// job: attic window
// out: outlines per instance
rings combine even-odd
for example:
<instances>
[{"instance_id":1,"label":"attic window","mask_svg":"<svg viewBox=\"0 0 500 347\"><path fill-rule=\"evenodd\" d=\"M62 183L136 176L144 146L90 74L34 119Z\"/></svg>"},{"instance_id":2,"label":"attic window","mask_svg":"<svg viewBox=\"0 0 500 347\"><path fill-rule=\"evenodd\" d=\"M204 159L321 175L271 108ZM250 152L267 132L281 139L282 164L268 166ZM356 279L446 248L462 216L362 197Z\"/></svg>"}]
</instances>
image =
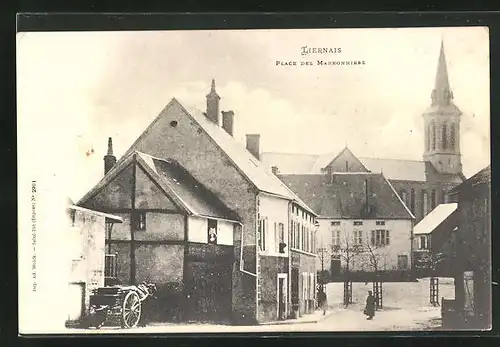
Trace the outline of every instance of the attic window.
<instances>
[{"instance_id":1,"label":"attic window","mask_svg":"<svg viewBox=\"0 0 500 347\"><path fill-rule=\"evenodd\" d=\"M179 123L175 120L174 120L170 122L170 124L172 127L176 127L178 124Z\"/></svg>"},{"instance_id":2,"label":"attic window","mask_svg":"<svg viewBox=\"0 0 500 347\"><path fill-rule=\"evenodd\" d=\"M354 221L353 224L354 226L358 226L363 225L363 222L361 221Z\"/></svg>"},{"instance_id":3,"label":"attic window","mask_svg":"<svg viewBox=\"0 0 500 347\"><path fill-rule=\"evenodd\" d=\"M340 221L332 221L331 224L331 226L339 226L340 225Z\"/></svg>"},{"instance_id":4,"label":"attic window","mask_svg":"<svg viewBox=\"0 0 500 347\"><path fill-rule=\"evenodd\" d=\"M378 226L381 225L385 225L385 221L376 221L376 225Z\"/></svg>"}]
</instances>

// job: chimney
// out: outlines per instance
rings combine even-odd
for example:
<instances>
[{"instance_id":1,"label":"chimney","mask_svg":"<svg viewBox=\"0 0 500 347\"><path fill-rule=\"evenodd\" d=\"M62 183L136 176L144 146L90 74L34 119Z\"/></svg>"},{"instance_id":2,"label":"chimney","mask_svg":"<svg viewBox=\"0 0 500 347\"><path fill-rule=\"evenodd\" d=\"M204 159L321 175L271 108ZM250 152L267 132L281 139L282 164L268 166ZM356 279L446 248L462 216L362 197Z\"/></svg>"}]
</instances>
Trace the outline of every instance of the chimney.
<instances>
[{"instance_id":1,"label":"chimney","mask_svg":"<svg viewBox=\"0 0 500 347\"><path fill-rule=\"evenodd\" d=\"M230 111L222 111L222 127L229 135L233 136L234 128L234 113L231 109Z\"/></svg>"},{"instance_id":2,"label":"chimney","mask_svg":"<svg viewBox=\"0 0 500 347\"><path fill-rule=\"evenodd\" d=\"M279 168L276 166L272 166L271 168L272 172L274 175L278 175L279 173Z\"/></svg>"},{"instance_id":3,"label":"chimney","mask_svg":"<svg viewBox=\"0 0 500 347\"><path fill-rule=\"evenodd\" d=\"M106 175L113 167L116 163L117 159L116 158L113 154L113 150L112 139L110 136L108 139L108 148L107 155L104 156L104 175Z\"/></svg>"},{"instance_id":4,"label":"chimney","mask_svg":"<svg viewBox=\"0 0 500 347\"><path fill-rule=\"evenodd\" d=\"M260 134L247 134L246 137L246 148L253 156L259 160L260 160Z\"/></svg>"},{"instance_id":5,"label":"chimney","mask_svg":"<svg viewBox=\"0 0 500 347\"><path fill-rule=\"evenodd\" d=\"M212 80L210 93L206 95L206 106L207 104L206 113L206 118L218 125L220 124L219 121L219 102L221 98L220 97L217 93L215 87L215 82L213 78Z\"/></svg>"}]
</instances>

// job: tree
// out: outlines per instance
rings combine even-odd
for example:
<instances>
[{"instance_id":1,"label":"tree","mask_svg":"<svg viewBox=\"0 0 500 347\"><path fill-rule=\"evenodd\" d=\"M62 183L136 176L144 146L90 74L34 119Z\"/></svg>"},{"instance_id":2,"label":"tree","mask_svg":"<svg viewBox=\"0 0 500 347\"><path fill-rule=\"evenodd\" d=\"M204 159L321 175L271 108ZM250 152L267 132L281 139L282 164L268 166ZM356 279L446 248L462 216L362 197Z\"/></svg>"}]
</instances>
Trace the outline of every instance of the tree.
<instances>
[{"instance_id":1,"label":"tree","mask_svg":"<svg viewBox=\"0 0 500 347\"><path fill-rule=\"evenodd\" d=\"M430 272L429 293L429 297L431 305L439 305L439 281L436 276L436 272L439 265L444 261L445 257L442 252L436 252L430 249L429 251L421 255L421 257L417 260L416 265L418 268L426 272L428 271Z\"/></svg>"},{"instance_id":2,"label":"tree","mask_svg":"<svg viewBox=\"0 0 500 347\"><path fill-rule=\"evenodd\" d=\"M353 263L354 259L360 255L363 251L363 244L357 244L353 237L351 241L351 235L345 233L343 241L339 248L339 254L341 258L345 265L344 270L344 286L343 303L346 307L352 303L352 291L351 270Z\"/></svg>"},{"instance_id":3,"label":"tree","mask_svg":"<svg viewBox=\"0 0 500 347\"><path fill-rule=\"evenodd\" d=\"M377 309L382 308L382 280L380 276L380 267L382 258L386 256L381 254L375 249L379 248L374 244L371 244L370 240L368 240L367 245L367 250L369 261L369 263L373 269L374 273L373 288L373 294L375 297L375 308ZM384 268L386 266L384 262Z\"/></svg>"}]
</instances>

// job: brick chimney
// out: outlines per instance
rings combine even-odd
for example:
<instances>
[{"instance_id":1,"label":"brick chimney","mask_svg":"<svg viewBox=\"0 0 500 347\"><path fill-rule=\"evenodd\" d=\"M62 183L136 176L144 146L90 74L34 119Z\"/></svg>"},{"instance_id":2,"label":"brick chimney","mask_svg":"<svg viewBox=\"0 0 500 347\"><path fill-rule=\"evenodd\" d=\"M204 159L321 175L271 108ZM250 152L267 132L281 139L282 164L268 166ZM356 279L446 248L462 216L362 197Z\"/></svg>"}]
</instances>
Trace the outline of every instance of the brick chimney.
<instances>
[{"instance_id":1,"label":"brick chimney","mask_svg":"<svg viewBox=\"0 0 500 347\"><path fill-rule=\"evenodd\" d=\"M206 104L207 106L205 116L206 114L207 120L208 119L218 125L220 125L219 118L219 102L221 98L220 97L216 92L215 83L214 79L212 79L211 88L210 92L206 95Z\"/></svg>"},{"instance_id":2,"label":"brick chimney","mask_svg":"<svg viewBox=\"0 0 500 347\"><path fill-rule=\"evenodd\" d=\"M260 160L260 134L247 134L246 137L246 148L253 156L259 160Z\"/></svg>"},{"instance_id":3,"label":"brick chimney","mask_svg":"<svg viewBox=\"0 0 500 347\"><path fill-rule=\"evenodd\" d=\"M222 111L222 127L229 135L233 136L234 130L234 113L231 109L230 111Z\"/></svg>"},{"instance_id":4,"label":"brick chimney","mask_svg":"<svg viewBox=\"0 0 500 347\"><path fill-rule=\"evenodd\" d=\"M108 139L108 148L107 155L104 156L104 175L106 175L113 167L116 164L117 160L115 156L113 154L113 150L112 139L110 136Z\"/></svg>"}]
</instances>

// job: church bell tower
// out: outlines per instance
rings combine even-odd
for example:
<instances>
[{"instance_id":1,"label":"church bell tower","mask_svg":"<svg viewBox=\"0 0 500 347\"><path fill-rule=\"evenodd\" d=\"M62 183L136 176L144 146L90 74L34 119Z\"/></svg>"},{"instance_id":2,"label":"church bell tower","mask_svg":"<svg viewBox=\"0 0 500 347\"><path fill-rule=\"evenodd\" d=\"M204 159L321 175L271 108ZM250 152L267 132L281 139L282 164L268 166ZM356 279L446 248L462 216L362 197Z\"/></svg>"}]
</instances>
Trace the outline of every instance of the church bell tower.
<instances>
[{"instance_id":1,"label":"church bell tower","mask_svg":"<svg viewBox=\"0 0 500 347\"><path fill-rule=\"evenodd\" d=\"M423 157L424 161L430 161L438 172L445 174L458 174L462 172L462 167L460 149L460 117L462 113L453 103L453 94L450 88L443 42L441 42L441 46L434 88L431 95L431 106L427 109L423 115L425 128L425 149Z\"/></svg>"}]
</instances>

